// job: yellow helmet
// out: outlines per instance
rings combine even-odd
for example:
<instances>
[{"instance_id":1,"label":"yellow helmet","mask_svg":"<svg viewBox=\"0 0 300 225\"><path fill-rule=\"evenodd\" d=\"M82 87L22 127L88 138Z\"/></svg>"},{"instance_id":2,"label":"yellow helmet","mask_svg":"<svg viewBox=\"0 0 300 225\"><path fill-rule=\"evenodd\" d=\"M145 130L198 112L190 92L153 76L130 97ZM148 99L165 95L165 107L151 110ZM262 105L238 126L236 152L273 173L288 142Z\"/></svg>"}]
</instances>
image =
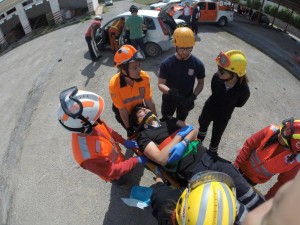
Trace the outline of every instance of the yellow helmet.
<instances>
[{"instance_id":1,"label":"yellow helmet","mask_svg":"<svg viewBox=\"0 0 300 225\"><path fill-rule=\"evenodd\" d=\"M234 223L236 216L236 207L235 188L232 179L227 174L213 171L204 171L206 172L201 172L192 177L188 186L182 194L177 203L175 211L176 219L179 225L214 225L219 224L226 225Z\"/></svg>"},{"instance_id":2,"label":"yellow helmet","mask_svg":"<svg viewBox=\"0 0 300 225\"><path fill-rule=\"evenodd\" d=\"M239 50L231 50L229 51L225 52L227 53L222 52L218 55L216 59L217 65L227 70L235 73L240 77L244 76L246 74L247 60L243 52Z\"/></svg>"},{"instance_id":3,"label":"yellow helmet","mask_svg":"<svg viewBox=\"0 0 300 225\"><path fill-rule=\"evenodd\" d=\"M177 47L193 47L195 44L195 37L193 32L190 28L186 27L178 27L180 28L176 28L173 35L174 39L174 45Z\"/></svg>"}]
</instances>

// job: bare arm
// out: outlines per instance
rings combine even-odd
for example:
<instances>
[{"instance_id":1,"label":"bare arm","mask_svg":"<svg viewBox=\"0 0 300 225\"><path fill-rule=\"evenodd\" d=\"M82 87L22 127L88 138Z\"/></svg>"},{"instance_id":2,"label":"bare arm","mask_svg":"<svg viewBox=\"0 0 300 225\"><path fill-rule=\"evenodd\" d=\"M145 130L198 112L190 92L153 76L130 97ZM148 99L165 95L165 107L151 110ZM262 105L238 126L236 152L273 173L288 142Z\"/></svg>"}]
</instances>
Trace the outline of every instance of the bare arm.
<instances>
[{"instance_id":1,"label":"bare arm","mask_svg":"<svg viewBox=\"0 0 300 225\"><path fill-rule=\"evenodd\" d=\"M163 149L159 150L159 149L154 142L150 142L146 147L144 151L144 155L153 161L163 166L166 165L170 155L169 156L169 151L178 143L182 141L182 140L181 136L177 135L175 135L175 136ZM196 137L197 133L197 130L193 129L189 134L185 136L185 138L191 141L192 140Z\"/></svg>"},{"instance_id":2,"label":"bare arm","mask_svg":"<svg viewBox=\"0 0 300 225\"><path fill-rule=\"evenodd\" d=\"M121 108L120 110L119 108L120 115L123 122L126 128L130 127L129 119L129 115L127 110L125 109L127 108Z\"/></svg>"},{"instance_id":3,"label":"bare arm","mask_svg":"<svg viewBox=\"0 0 300 225\"><path fill-rule=\"evenodd\" d=\"M198 82L195 89L194 88L194 93L197 97L202 91L204 86L204 78L202 79L198 79Z\"/></svg>"},{"instance_id":4,"label":"bare arm","mask_svg":"<svg viewBox=\"0 0 300 225\"><path fill-rule=\"evenodd\" d=\"M169 90L169 88L166 84L166 79L158 78L158 87L161 92L165 94L168 94Z\"/></svg>"}]
</instances>

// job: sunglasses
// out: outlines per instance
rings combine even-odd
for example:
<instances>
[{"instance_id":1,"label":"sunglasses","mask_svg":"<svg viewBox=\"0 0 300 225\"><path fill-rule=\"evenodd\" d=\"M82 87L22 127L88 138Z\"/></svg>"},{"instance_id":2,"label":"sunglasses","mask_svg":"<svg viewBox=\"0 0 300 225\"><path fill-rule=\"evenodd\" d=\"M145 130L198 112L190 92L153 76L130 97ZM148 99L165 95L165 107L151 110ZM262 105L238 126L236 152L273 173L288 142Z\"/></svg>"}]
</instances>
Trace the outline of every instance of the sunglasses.
<instances>
[{"instance_id":1,"label":"sunglasses","mask_svg":"<svg viewBox=\"0 0 300 225\"><path fill-rule=\"evenodd\" d=\"M226 72L230 74L234 74L232 72L223 68L219 66L218 67L218 72L222 75Z\"/></svg>"},{"instance_id":2,"label":"sunglasses","mask_svg":"<svg viewBox=\"0 0 300 225\"><path fill-rule=\"evenodd\" d=\"M231 189L235 197L235 187L232 178L228 175L224 173L212 171L203 171L205 172L200 172L196 174L189 180L188 187L187 187L183 211L182 220L182 225L186 225L186 217L187 207L188 197L191 191L202 185L206 183L213 182L219 182L224 183Z\"/></svg>"}]
</instances>

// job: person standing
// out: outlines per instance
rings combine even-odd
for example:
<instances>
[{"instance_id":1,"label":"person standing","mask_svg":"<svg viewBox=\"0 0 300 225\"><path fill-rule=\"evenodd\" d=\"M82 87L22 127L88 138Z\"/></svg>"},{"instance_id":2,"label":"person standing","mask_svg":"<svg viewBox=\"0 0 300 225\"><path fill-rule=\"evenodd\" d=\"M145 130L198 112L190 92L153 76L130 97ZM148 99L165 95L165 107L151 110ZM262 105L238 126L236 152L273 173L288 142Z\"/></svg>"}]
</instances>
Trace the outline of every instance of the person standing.
<instances>
[{"instance_id":1,"label":"person standing","mask_svg":"<svg viewBox=\"0 0 300 225\"><path fill-rule=\"evenodd\" d=\"M186 23L187 26L190 26L191 22L191 18L193 11L193 7L191 7L189 1L187 1L186 0L185 5L182 12L183 19Z\"/></svg>"},{"instance_id":2,"label":"person standing","mask_svg":"<svg viewBox=\"0 0 300 225\"><path fill-rule=\"evenodd\" d=\"M130 32L130 36L129 34L130 40L130 44L136 48L138 51L138 49L142 51L145 57L146 55L146 50L144 45L143 34L143 30L146 30L146 26L144 23L144 21L143 16L138 15L138 7L132 4L129 10L131 12L131 16L126 20L125 24L126 30Z\"/></svg>"},{"instance_id":3,"label":"person standing","mask_svg":"<svg viewBox=\"0 0 300 225\"><path fill-rule=\"evenodd\" d=\"M127 148L133 148L137 147L137 143L135 141L125 140L122 136L106 125L104 121L99 118L104 108L104 101L101 96L94 93L77 89L77 87L72 87L65 90L60 93L60 105L58 111L58 121L64 128L72 133L72 144L73 154L76 161L81 167L97 175L102 179L108 182L113 181L121 181L120 178L134 168L138 163L145 164L148 160L144 157L133 157L126 160L120 149L119 142Z\"/></svg>"},{"instance_id":4,"label":"person standing","mask_svg":"<svg viewBox=\"0 0 300 225\"><path fill-rule=\"evenodd\" d=\"M193 6L192 21L192 30L196 36L198 33L198 21L200 17L200 8L197 4L197 2L194 2L192 6Z\"/></svg>"},{"instance_id":5,"label":"person standing","mask_svg":"<svg viewBox=\"0 0 300 225\"><path fill-rule=\"evenodd\" d=\"M93 49L92 44L92 32L94 32L95 33L97 29L101 27L101 23L103 19L101 16L95 16L94 20L92 22L88 28L88 29L85 34L85 39L87 43L89 51L90 56L92 60L93 61L95 62L99 60L102 56L103 55L99 55L97 58L96 56Z\"/></svg>"},{"instance_id":6,"label":"person standing","mask_svg":"<svg viewBox=\"0 0 300 225\"><path fill-rule=\"evenodd\" d=\"M120 33L122 32L125 21L125 19L123 16L122 18L115 20L111 25L108 30L109 34L110 45L113 52L114 54L119 48L119 41Z\"/></svg>"},{"instance_id":7,"label":"person standing","mask_svg":"<svg viewBox=\"0 0 300 225\"><path fill-rule=\"evenodd\" d=\"M247 60L243 52L238 50L232 50L225 52L227 53L222 52L217 56L216 61L219 70L212 76L211 85L212 94L206 101L198 120L200 128L199 129L198 138L202 141L205 139L209 125L213 122L212 134L209 149L212 153L217 153L219 144L222 136L230 119L235 107L241 107L246 103L250 96L250 91L247 83L248 79L246 75Z\"/></svg>"},{"instance_id":8,"label":"person standing","mask_svg":"<svg viewBox=\"0 0 300 225\"><path fill-rule=\"evenodd\" d=\"M252 185L264 183L271 179L275 174L279 174L276 182L266 195L266 199L272 198L281 186L294 178L300 169L300 120L294 120L294 118L290 118L283 121L281 126L270 125L257 132L246 140L243 146L239 151L238 155L235 160L234 166L239 169L244 176Z\"/></svg>"},{"instance_id":9,"label":"person standing","mask_svg":"<svg viewBox=\"0 0 300 225\"><path fill-rule=\"evenodd\" d=\"M134 130L131 125L129 121L129 116L132 110L136 105L144 103L156 114L156 110L154 102L152 98L152 90L150 84L150 77L145 71L141 70L140 61L144 60L144 56L131 45L124 45L115 53L114 60L115 66L119 68L119 72L112 77L109 83L109 90L112 101L113 102L112 109L115 114L116 120L126 129L127 133L127 137L132 137L134 134Z\"/></svg>"},{"instance_id":10,"label":"person standing","mask_svg":"<svg viewBox=\"0 0 300 225\"><path fill-rule=\"evenodd\" d=\"M190 110L194 109L194 102L203 89L205 73L205 67L201 60L191 54L193 47L195 44L195 38L191 29L186 27L180 27L175 30L173 35L174 39L174 44L177 52L163 61L160 67L158 82L158 87L162 93L162 99L161 112L163 117L173 116L176 111L176 118L185 121ZM196 86L194 89L195 81L197 80Z\"/></svg>"}]
</instances>

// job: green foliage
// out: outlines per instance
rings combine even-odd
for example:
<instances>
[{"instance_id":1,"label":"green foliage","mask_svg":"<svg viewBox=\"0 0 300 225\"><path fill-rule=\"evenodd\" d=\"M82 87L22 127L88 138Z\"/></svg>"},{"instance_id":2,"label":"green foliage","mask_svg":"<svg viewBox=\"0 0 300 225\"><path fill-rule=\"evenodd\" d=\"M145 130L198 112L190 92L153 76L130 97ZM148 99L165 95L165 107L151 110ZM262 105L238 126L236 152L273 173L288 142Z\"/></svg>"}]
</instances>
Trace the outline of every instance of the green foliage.
<instances>
[{"instance_id":1,"label":"green foliage","mask_svg":"<svg viewBox=\"0 0 300 225\"><path fill-rule=\"evenodd\" d=\"M232 3L237 4L241 3L240 2L240 0L232 0Z\"/></svg>"},{"instance_id":2,"label":"green foliage","mask_svg":"<svg viewBox=\"0 0 300 225\"><path fill-rule=\"evenodd\" d=\"M300 29L300 16L297 16L293 17L293 18L291 22L292 25L297 28Z\"/></svg>"},{"instance_id":3,"label":"green foliage","mask_svg":"<svg viewBox=\"0 0 300 225\"><path fill-rule=\"evenodd\" d=\"M253 9L259 10L261 6L261 4L260 0L254 0L252 6Z\"/></svg>"},{"instance_id":4,"label":"green foliage","mask_svg":"<svg viewBox=\"0 0 300 225\"><path fill-rule=\"evenodd\" d=\"M278 7L276 6L266 5L264 8L264 12L269 15L279 19L283 21L283 22L290 23L290 24L298 29L300 29L300 17L298 14L294 15L291 10L285 8L281 9L277 12Z\"/></svg>"},{"instance_id":5,"label":"green foliage","mask_svg":"<svg viewBox=\"0 0 300 225\"><path fill-rule=\"evenodd\" d=\"M251 9L252 5L252 0L247 0L247 4L246 2L247 7L250 7Z\"/></svg>"}]
</instances>

